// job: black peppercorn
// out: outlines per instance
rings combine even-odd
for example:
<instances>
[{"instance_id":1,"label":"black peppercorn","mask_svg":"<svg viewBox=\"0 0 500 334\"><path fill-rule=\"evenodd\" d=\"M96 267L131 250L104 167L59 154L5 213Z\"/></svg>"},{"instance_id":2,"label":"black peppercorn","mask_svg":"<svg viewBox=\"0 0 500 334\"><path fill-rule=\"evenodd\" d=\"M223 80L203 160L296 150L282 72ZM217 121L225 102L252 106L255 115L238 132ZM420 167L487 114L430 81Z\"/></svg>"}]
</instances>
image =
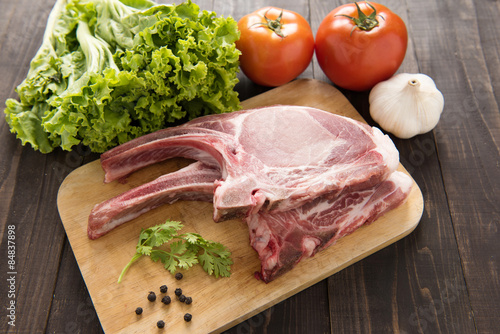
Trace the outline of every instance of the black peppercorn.
<instances>
[{"instance_id":1,"label":"black peppercorn","mask_svg":"<svg viewBox=\"0 0 500 334\"><path fill-rule=\"evenodd\" d=\"M168 289L167 285L162 285L160 288L160 292L162 293L166 293L168 290Z\"/></svg>"},{"instance_id":2,"label":"black peppercorn","mask_svg":"<svg viewBox=\"0 0 500 334\"><path fill-rule=\"evenodd\" d=\"M187 322L191 321L192 319L192 315L190 313L186 313L184 316L184 320Z\"/></svg>"},{"instance_id":3,"label":"black peppercorn","mask_svg":"<svg viewBox=\"0 0 500 334\"><path fill-rule=\"evenodd\" d=\"M167 305L171 303L171 299L170 296L164 296L161 301L163 304Z\"/></svg>"},{"instance_id":4,"label":"black peppercorn","mask_svg":"<svg viewBox=\"0 0 500 334\"><path fill-rule=\"evenodd\" d=\"M185 302L185 304L189 304L188 305L192 303L192 297L186 297Z\"/></svg>"},{"instance_id":5,"label":"black peppercorn","mask_svg":"<svg viewBox=\"0 0 500 334\"><path fill-rule=\"evenodd\" d=\"M185 302L186 300L186 296L184 295L180 295L179 298L180 303L181 302Z\"/></svg>"},{"instance_id":6,"label":"black peppercorn","mask_svg":"<svg viewBox=\"0 0 500 334\"><path fill-rule=\"evenodd\" d=\"M150 302L154 302L156 299L156 294L152 291L148 294L147 298Z\"/></svg>"},{"instance_id":7,"label":"black peppercorn","mask_svg":"<svg viewBox=\"0 0 500 334\"><path fill-rule=\"evenodd\" d=\"M157 323L157 327L160 328L164 328L165 324L165 322L161 320L160 319Z\"/></svg>"},{"instance_id":8,"label":"black peppercorn","mask_svg":"<svg viewBox=\"0 0 500 334\"><path fill-rule=\"evenodd\" d=\"M141 307L137 307L135 311L136 314L138 315L142 314L143 310Z\"/></svg>"},{"instance_id":9,"label":"black peppercorn","mask_svg":"<svg viewBox=\"0 0 500 334\"><path fill-rule=\"evenodd\" d=\"M177 280L181 280L183 278L183 274L181 273L177 273L176 272L175 277Z\"/></svg>"},{"instance_id":10,"label":"black peppercorn","mask_svg":"<svg viewBox=\"0 0 500 334\"><path fill-rule=\"evenodd\" d=\"M176 288L175 293L175 295L179 297L181 294L182 296L182 289L178 288Z\"/></svg>"}]
</instances>

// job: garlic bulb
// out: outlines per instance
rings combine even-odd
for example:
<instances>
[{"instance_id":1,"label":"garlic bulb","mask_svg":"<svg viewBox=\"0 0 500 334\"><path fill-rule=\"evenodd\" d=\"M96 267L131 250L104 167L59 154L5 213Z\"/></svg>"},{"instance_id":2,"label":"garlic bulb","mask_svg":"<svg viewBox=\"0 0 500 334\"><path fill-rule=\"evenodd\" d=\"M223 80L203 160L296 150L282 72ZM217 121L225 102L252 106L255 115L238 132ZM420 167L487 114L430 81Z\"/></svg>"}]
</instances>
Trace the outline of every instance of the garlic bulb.
<instances>
[{"instance_id":1,"label":"garlic bulb","mask_svg":"<svg viewBox=\"0 0 500 334\"><path fill-rule=\"evenodd\" d=\"M435 83L429 76L420 73L416 74L404 73L396 75L389 79L379 83L373 87L369 95L370 113L371 117L385 130L400 138L406 139L421 134L431 131L438 124L444 105L444 98L442 94L436 87Z\"/></svg>"}]
</instances>

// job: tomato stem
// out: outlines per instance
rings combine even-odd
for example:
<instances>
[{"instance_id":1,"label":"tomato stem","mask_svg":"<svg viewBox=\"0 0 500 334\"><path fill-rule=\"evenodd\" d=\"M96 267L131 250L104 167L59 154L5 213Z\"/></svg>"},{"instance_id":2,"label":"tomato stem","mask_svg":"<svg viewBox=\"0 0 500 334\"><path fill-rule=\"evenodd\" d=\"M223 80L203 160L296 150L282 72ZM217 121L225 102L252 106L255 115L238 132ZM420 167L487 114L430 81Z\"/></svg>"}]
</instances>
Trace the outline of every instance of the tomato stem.
<instances>
[{"instance_id":1,"label":"tomato stem","mask_svg":"<svg viewBox=\"0 0 500 334\"><path fill-rule=\"evenodd\" d=\"M257 25L265 26L266 27L271 30L275 33L282 38L286 37L281 30L282 26L282 22L283 9L280 14L276 20L272 20L267 17L267 10L264 16L266 22L261 22L253 24L252 26Z\"/></svg>"},{"instance_id":2,"label":"tomato stem","mask_svg":"<svg viewBox=\"0 0 500 334\"><path fill-rule=\"evenodd\" d=\"M342 16L348 18L355 23L351 31L351 35L356 27L364 31L369 31L378 26L379 22L376 17L378 16L384 19L381 15L377 15L376 8L369 3L365 1L367 5L374 11L368 15L362 12L357 2L355 2L357 9L358 17L353 17L343 14L335 15L338 16Z\"/></svg>"}]
</instances>

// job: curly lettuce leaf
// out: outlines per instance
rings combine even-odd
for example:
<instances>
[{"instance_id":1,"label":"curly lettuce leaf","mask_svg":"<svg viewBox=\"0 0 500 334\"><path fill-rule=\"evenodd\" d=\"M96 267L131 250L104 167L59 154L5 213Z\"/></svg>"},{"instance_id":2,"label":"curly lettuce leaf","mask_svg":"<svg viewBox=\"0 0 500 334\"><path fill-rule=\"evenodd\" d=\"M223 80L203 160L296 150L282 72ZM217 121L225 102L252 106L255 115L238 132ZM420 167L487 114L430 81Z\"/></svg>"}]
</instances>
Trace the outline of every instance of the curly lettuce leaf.
<instances>
[{"instance_id":1,"label":"curly lettuce leaf","mask_svg":"<svg viewBox=\"0 0 500 334\"><path fill-rule=\"evenodd\" d=\"M230 18L216 17L215 13L202 10L190 1L177 5L159 5L146 0L58 0L49 17L42 44L32 61L26 78L16 89L20 100L7 99L5 112L7 123L24 145L29 143L35 150L47 153L58 147L68 150L81 143L98 153L137 137L177 123L207 114L228 112L239 109L239 100L234 88L237 82L239 52L234 43L239 37L236 20Z\"/></svg>"}]
</instances>

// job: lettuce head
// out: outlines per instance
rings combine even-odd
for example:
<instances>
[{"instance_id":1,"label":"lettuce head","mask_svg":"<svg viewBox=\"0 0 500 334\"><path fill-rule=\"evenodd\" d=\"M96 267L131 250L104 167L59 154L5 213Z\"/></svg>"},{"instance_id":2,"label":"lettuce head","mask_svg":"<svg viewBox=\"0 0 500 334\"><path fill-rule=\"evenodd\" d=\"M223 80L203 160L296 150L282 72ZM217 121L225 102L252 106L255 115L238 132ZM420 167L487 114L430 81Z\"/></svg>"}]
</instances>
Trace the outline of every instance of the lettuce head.
<instances>
[{"instance_id":1,"label":"lettuce head","mask_svg":"<svg viewBox=\"0 0 500 334\"><path fill-rule=\"evenodd\" d=\"M195 4L189 1L176 5L161 5L145 0L58 0L49 17L41 46L31 62L27 77L16 89L19 100L7 99L5 113L7 123L24 145L28 143L36 150L46 154L58 146L67 151L80 143L99 153L137 137L183 121L207 114L229 112L240 108L238 95L234 88L237 82L239 52L234 45L239 35L235 19L219 17L213 12L203 11Z\"/></svg>"}]
</instances>

